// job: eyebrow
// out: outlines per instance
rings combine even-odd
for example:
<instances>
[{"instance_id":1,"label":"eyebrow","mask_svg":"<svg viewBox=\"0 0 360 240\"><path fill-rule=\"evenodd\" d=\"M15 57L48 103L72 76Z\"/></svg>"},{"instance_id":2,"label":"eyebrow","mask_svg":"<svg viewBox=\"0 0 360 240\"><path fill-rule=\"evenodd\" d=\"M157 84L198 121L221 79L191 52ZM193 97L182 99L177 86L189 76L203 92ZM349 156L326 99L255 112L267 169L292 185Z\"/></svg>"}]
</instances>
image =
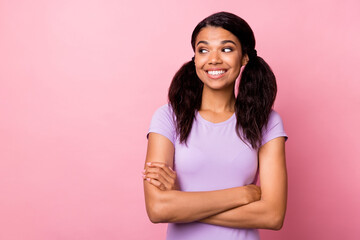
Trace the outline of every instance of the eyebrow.
<instances>
[{"instance_id":1,"label":"eyebrow","mask_svg":"<svg viewBox=\"0 0 360 240\"><path fill-rule=\"evenodd\" d=\"M224 40L220 42L222 43L221 44L231 43L235 45L236 47L236 43L234 41L230 40ZM199 41L196 46L200 44L201 43L208 45L210 44L206 41Z\"/></svg>"},{"instance_id":2,"label":"eyebrow","mask_svg":"<svg viewBox=\"0 0 360 240\"><path fill-rule=\"evenodd\" d=\"M222 44L231 43L235 45L236 47L236 43L234 41L230 40L225 40L220 43Z\"/></svg>"}]
</instances>

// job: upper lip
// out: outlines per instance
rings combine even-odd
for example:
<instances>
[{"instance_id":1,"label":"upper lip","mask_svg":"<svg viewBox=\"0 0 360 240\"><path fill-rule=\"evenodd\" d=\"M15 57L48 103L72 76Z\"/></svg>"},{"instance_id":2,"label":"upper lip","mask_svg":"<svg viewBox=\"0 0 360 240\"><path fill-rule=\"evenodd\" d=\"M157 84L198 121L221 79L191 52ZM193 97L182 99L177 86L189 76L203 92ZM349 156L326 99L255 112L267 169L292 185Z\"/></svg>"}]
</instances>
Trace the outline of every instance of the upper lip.
<instances>
[{"instance_id":1,"label":"upper lip","mask_svg":"<svg viewBox=\"0 0 360 240\"><path fill-rule=\"evenodd\" d=\"M222 70L227 71L227 69L223 68L210 68L212 69L208 69L204 70L207 72L210 71L221 71Z\"/></svg>"}]
</instances>

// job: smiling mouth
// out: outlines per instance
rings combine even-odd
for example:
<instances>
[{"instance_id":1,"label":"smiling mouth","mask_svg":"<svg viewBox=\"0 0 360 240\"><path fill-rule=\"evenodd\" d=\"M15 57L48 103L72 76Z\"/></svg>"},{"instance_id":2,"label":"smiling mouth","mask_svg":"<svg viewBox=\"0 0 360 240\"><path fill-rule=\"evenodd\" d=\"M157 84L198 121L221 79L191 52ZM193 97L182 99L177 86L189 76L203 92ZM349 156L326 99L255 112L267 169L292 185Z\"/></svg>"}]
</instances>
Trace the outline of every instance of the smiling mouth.
<instances>
[{"instance_id":1,"label":"smiling mouth","mask_svg":"<svg viewBox=\"0 0 360 240\"><path fill-rule=\"evenodd\" d=\"M206 71L207 75L211 78L219 78L223 76L226 72L226 70L222 69L220 70L210 70Z\"/></svg>"}]
</instances>

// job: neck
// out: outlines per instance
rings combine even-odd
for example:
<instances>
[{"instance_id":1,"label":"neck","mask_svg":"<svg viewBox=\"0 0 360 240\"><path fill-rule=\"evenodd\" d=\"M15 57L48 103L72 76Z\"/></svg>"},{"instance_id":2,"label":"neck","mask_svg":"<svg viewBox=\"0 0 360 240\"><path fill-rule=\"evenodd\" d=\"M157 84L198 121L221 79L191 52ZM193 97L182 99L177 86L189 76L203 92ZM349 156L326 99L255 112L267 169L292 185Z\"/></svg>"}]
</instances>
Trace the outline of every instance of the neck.
<instances>
[{"instance_id":1,"label":"neck","mask_svg":"<svg viewBox=\"0 0 360 240\"><path fill-rule=\"evenodd\" d=\"M234 89L235 88L231 87L227 89L217 90L207 88L204 86L202 95L202 99L201 106L200 110L216 112L216 113L227 112L234 112L235 110L234 105L235 107L235 98Z\"/></svg>"}]
</instances>

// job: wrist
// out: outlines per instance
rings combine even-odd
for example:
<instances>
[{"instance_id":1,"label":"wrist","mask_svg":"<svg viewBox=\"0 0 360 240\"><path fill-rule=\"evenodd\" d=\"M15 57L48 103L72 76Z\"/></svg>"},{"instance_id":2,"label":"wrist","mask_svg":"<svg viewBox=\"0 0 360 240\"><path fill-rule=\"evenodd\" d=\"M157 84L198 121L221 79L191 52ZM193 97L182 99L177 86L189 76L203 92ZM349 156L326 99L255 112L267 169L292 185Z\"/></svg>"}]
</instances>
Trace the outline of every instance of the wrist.
<instances>
[{"instance_id":1,"label":"wrist","mask_svg":"<svg viewBox=\"0 0 360 240\"><path fill-rule=\"evenodd\" d=\"M238 190L239 194L238 196L239 202L239 206L245 205L250 203L251 201L251 197L249 193L248 188L247 186L241 186L241 188L240 186Z\"/></svg>"}]
</instances>

